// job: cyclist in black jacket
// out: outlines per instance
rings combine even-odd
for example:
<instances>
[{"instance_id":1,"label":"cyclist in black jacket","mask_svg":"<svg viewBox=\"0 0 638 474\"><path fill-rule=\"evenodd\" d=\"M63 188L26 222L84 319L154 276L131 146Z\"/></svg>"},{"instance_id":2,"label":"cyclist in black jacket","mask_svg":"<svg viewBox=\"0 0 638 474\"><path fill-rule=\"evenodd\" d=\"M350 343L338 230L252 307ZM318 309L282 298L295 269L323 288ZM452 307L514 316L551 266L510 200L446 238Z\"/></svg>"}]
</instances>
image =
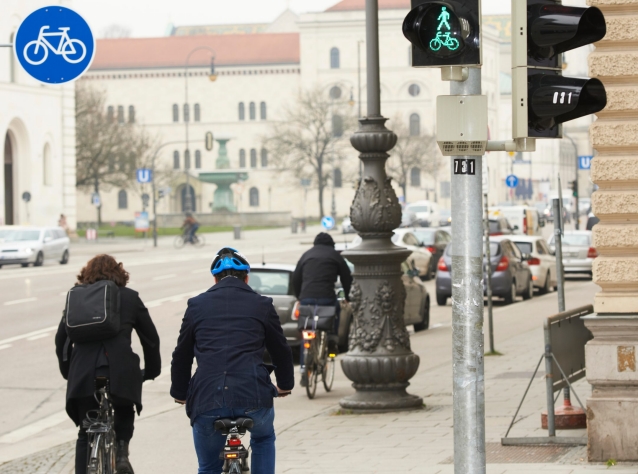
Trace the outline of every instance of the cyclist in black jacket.
<instances>
[{"instance_id":1,"label":"cyclist in black jacket","mask_svg":"<svg viewBox=\"0 0 638 474\"><path fill-rule=\"evenodd\" d=\"M303 254L298 262L293 275L293 286L296 297L300 300L300 305L336 306L336 322L335 334L331 335L330 340L331 350L336 350L335 346L338 338L337 329L339 325L339 314L340 310L335 291L335 283L339 277L347 300L348 300L352 279L350 270L344 259L334 248L335 243L330 235L322 232L315 237L314 246ZM306 386L305 373L302 371L301 385ZM303 350L300 357L303 358Z\"/></svg>"}]
</instances>

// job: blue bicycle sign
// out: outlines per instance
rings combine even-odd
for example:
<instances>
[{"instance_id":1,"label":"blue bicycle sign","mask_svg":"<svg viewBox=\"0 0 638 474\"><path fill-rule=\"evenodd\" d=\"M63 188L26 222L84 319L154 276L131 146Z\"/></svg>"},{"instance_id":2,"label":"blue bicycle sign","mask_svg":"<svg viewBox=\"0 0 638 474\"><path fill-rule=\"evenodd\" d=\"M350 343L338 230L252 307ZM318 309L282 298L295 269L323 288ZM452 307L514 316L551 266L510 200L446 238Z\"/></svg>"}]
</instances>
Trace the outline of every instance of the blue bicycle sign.
<instances>
[{"instance_id":1,"label":"blue bicycle sign","mask_svg":"<svg viewBox=\"0 0 638 474\"><path fill-rule=\"evenodd\" d=\"M68 8L57 6L51 6L36 10L27 17L19 27L15 37L14 49L16 57L27 73L39 81L47 83L63 83L75 80L89 68L95 53L95 41L90 28L85 20L74 11Z\"/></svg>"}]
</instances>

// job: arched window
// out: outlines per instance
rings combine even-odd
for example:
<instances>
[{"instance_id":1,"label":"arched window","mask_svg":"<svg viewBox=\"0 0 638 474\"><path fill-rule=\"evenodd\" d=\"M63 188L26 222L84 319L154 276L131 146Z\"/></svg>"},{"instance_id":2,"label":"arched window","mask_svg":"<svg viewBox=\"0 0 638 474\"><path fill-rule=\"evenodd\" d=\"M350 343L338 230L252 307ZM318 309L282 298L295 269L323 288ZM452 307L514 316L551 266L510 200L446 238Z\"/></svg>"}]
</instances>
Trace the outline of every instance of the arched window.
<instances>
[{"instance_id":1,"label":"arched window","mask_svg":"<svg viewBox=\"0 0 638 474\"><path fill-rule=\"evenodd\" d=\"M415 84L411 84L408 89L409 95L415 97L419 95L420 93L420 89L419 85Z\"/></svg>"},{"instance_id":2,"label":"arched window","mask_svg":"<svg viewBox=\"0 0 638 474\"><path fill-rule=\"evenodd\" d=\"M52 165L51 148L49 144L50 143L46 143L43 150L43 184L47 186L52 185Z\"/></svg>"},{"instance_id":3,"label":"arched window","mask_svg":"<svg viewBox=\"0 0 638 474\"><path fill-rule=\"evenodd\" d=\"M250 120L255 120L256 118L256 107L254 102L250 102L249 107L249 116Z\"/></svg>"},{"instance_id":4,"label":"arched window","mask_svg":"<svg viewBox=\"0 0 638 474\"><path fill-rule=\"evenodd\" d=\"M256 149L251 149L250 152L250 164L251 168L256 168L257 166L257 154Z\"/></svg>"},{"instance_id":5,"label":"arched window","mask_svg":"<svg viewBox=\"0 0 638 474\"><path fill-rule=\"evenodd\" d=\"M135 107L132 105L131 104L128 108L128 119L129 123L135 123Z\"/></svg>"},{"instance_id":6,"label":"arched window","mask_svg":"<svg viewBox=\"0 0 638 474\"><path fill-rule=\"evenodd\" d=\"M266 167L268 166L268 153L266 149L262 147L261 152L261 167L265 168Z\"/></svg>"},{"instance_id":7,"label":"arched window","mask_svg":"<svg viewBox=\"0 0 638 474\"><path fill-rule=\"evenodd\" d=\"M239 154L239 167L241 168L245 168L246 166L246 153L244 149L240 149Z\"/></svg>"},{"instance_id":8,"label":"arched window","mask_svg":"<svg viewBox=\"0 0 638 474\"><path fill-rule=\"evenodd\" d=\"M341 68L340 67L340 53L338 48L334 47L330 49L330 68L335 69Z\"/></svg>"},{"instance_id":9,"label":"arched window","mask_svg":"<svg viewBox=\"0 0 638 474\"><path fill-rule=\"evenodd\" d=\"M127 209L128 207L128 198L126 190L120 190L118 193L118 209Z\"/></svg>"},{"instance_id":10,"label":"arched window","mask_svg":"<svg viewBox=\"0 0 638 474\"><path fill-rule=\"evenodd\" d=\"M201 169L202 165L201 164L201 152L200 150L196 150L195 155L195 168L197 169Z\"/></svg>"},{"instance_id":11,"label":"arched window","mask_svg":"<svg viewBox=\"0 0 638 474\"><path fill-rule=\"evenodd\" d=\"M172 109L172 116L173 122L179 122L179 108L177 104L173 104Z\"/></svg>"},{"instance_id":12,"label":"arched window","mask_svg":"<svg viewBox=\"0 0 638 474\"><path fill-rule=\"evenodd\" d=\"M240 102L238 105L238 112L239 120L241 121L245 120L245 107L243 102Z\"/></svg>"},{"instance_id":13,"label":"arched window","mask_svg":"<svg viewBox=\"0 0 638 474\"><path fill-rule=\"evenodd\" d=\"M410 186L415 187L420 187L421 183L421 172L419 168L417 167L413 167L410 171Z\"/></svg>"},{"instance_id":14,"label":"arched window","mask_svg":"<svg viewBox=\"0 0 638 474\"><path fill-rule=\"evenodd\" d=\"M333 115L332 118L332 127L333 137L341 137L343 134L343 120L341 116L339 115Z\"/></svg>"},{"instance_id":15,"label":"arched window","mask_svg":"<svg viewBox=\"0 0 638 474\"><path fill-rule=\"evenodd\" d=\"M192 212L196 211L196 200L195 191L193 187L189 185L188 186L184 185L181 190L182 212L188 211ZM190 202L190 208L186 207L189 200Z\"/></svg>"},{"instance_id":16,"label":"arched window","mask_svg":"<svg viewBox=\"0 0 638 474\"><path fill-rule=\"evenodd\" d=\"M185 150L184 155L184 168L185 170L189 170L191 166L190 159L190 152L189 150Z\"/></svg>"},{"instance_id":17,"label":"arched window","mask_svg":"<svg viewBox=\"0 0 638 474\"><path fill-rule=\"evenodd\" d=\"M260 119L262 120L266 120L267 118L267 108L266 103L262 101L260 104Z\"/></svg>"},{"instance_id":18,"label":"arched window","mask_svg":"<svg viewBox=\"0 0 638 474\"><path fill-rule=\"evenodd\" d=\"M183 118L184 122L189 122L190 120L190 109L189 104L186 104L186 102L183 106Z\"/></svg>"},{"instance_id":19,"label":"arched window","mask_svg":"<svg viewBox=\"0 0 638 474\"><path fill-rule=\"evenodd\" d=\"M123 124L125 121L124 111L124 107L120 105L117 109L117 119L119 124Z\"/></svg>"},{"instance_id":20,"label":"arched window","mask_svg":"<svg viewBox=\"0 0 638 474\"><path fill-rule=\"evenodd\" d=\"M12 52L9 56L9 79L12 83L16 82L16 69L15 56ZM15 32L12 32L9 39L9 44L13 44L14 42L15 36Z\"/></svg>"},{"instance_id":21,"label":"arched window","mask_svg":"<svg viewBox=\"0 0 638 474\"><path fill-rule=\"evenodd\" d=\"M195 104L194 105L194 121L196 122L200 122L201 117L200 112L200 105L201 104L197 103Z\"/></svg>"},{"instance_id":22,"label":"arched window","mask_svg":"<svg viewBox=\"0 0 638 474\"><path fill-rule=\"evenodd\" d=\"M335 168L333 174L334 183L334 188L342 188L342 172L340 168Z\"/></svg>"},{"instance_id":23,"label":"arched window","mask_svg":"<svg viewBox=\"0 0 638 474\"><path fill-rule=\"evenodd\" d=\"M249 191L249 205L252 207L259 207L259 190L255 187L251 187Z\"/></svg>"},{"instance_id":24,"label":"arched window","mask_svg":"<svg viewBox=\"0 0 638 474\"><path fill-rule=\"evenodd\" d=\"M173 169L180 169L180 156L178 151L176 149L173 154Z\"/></svg>"},{"instance_id":25,"label":"arched window","mask_svg":"<svg viewBox=\"0 0 638 474\"><path fill-rule=\"evenodd\" d=\"M409 128L410 136L416 136L420 135L420 117L418 114L414 113L410 115L409 122Z\"/></svg>"},{"instance_id":26,"label":"arched window","mask_svg":"<svg viewBox=\"0 0 638 474\"><path fill-rule=\"evenodd\" d=\"M114 119L114 107L112 106L108 106L107 109L107 121L110 123L112 123Z\"/></svg>"},{"instance_id":27,"label":"arched window","mask_svg":"<svg viewBox=\"0 0 638 474\"><path fill-rule=\"evenodd\" d=\"M342 92L341 88L337 86L333 86L330 90L329 92L329 96L330 98L335 100L340 98L342 94Z\"/></svg>"}]
</instances>

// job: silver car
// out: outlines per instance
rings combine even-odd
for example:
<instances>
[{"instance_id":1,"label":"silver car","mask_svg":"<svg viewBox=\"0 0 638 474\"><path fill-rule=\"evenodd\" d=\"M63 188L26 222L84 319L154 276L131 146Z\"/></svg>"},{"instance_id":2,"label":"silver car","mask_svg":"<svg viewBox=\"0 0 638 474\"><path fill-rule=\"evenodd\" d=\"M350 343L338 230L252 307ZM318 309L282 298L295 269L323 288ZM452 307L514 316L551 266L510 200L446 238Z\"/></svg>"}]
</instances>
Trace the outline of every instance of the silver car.
<instances>
[{"instance_id":1,"label":"silver car","mask_svg":"<svg viewBox=\"0 0 638 474\"><path fill-rule=\"evenodd\" d=\"M20 264L23 268L31 265L40 267L46 260L55 261L65 265L69 260L69 249L70 241L65 231L60 227L36 227L0 226L0 266L12 264Z\"/></svg>"},{"instance_id":2,"label":"silver car","mask_svg":"<svg viewBox=\"0 0 638 474\"><path fill-rule=\"evenodd\" d=\"M545 240L540 236L513 235L507 237L517 246L522 254L528 254L527 264L531 270L534 286L542 294L548 293L557 286L556 271L556 258L552 254Z\"/></svg>"},{"instance_id":3,"label":"silver car","mask_svg":"<svg viewBox=\"0 0 638 474\"><path fill-rule=\"evenodd\" d=\"M565 273L586 273L592 276L592 269L593 261L599 254L592 244L592 234L590 230L569 230L564 232L562 239L563 264ZM550 250L555 254L555 238L553 235L549 241Z\"/></svg>"}]
</instances>

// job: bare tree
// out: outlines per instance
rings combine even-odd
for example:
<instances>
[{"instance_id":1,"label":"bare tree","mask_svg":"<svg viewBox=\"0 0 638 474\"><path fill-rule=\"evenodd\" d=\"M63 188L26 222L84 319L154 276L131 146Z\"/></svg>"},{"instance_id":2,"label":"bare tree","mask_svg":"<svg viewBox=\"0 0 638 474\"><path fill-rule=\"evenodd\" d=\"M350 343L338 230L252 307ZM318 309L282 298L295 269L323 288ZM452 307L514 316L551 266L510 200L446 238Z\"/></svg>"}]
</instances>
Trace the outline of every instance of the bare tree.
<instances>
[{"instance_id":1,"label":"bare tree","mask_svg":"<svg viewBox=\"0 0 638 474\"><path fill-rule=\"evenodd\" d=\"M110 24L110 25L101 30L101 37L110 39L119 38L127 38L131 36L132 29L128 27L120 24Z\"/></svg>"},{"instance_id":2,"label":"bare tree","mask_svg":"<svg viewBox=\"0 0 638 474\"><path fill-rule=\"evenodd\" d=\"M281 121L275 122L263 140L270 153L274 166L279 169L291 172L297 182L302 179L310 179L312 185L318 189L318 201L321 216L325 215L324 210L324 193L329 181L333 178L332 172L336 164L340 163L351 148L348 137L356 122L355 118L346 102L330 99L327 93L319 88L307 91L301 91L294 105L285 109Z\"/></svg>"},{"instance_id":3,"label":"bare tree","mask_svg":"<svg viewBox=\"0 0 638 474\"><path fill-rule=\"evenodd\" d=\"M114 187L125 189L131 189L135 182L135 170L148 161L149 153L154 143L142 127L116 116L115 110L105 107L106 93L84 86L77 86L76 94L76 187L99 194L100 190L108 190ZM99 205L97 211L98 225L101 224L101 213Z\"/></svg>"}]
</instances>

